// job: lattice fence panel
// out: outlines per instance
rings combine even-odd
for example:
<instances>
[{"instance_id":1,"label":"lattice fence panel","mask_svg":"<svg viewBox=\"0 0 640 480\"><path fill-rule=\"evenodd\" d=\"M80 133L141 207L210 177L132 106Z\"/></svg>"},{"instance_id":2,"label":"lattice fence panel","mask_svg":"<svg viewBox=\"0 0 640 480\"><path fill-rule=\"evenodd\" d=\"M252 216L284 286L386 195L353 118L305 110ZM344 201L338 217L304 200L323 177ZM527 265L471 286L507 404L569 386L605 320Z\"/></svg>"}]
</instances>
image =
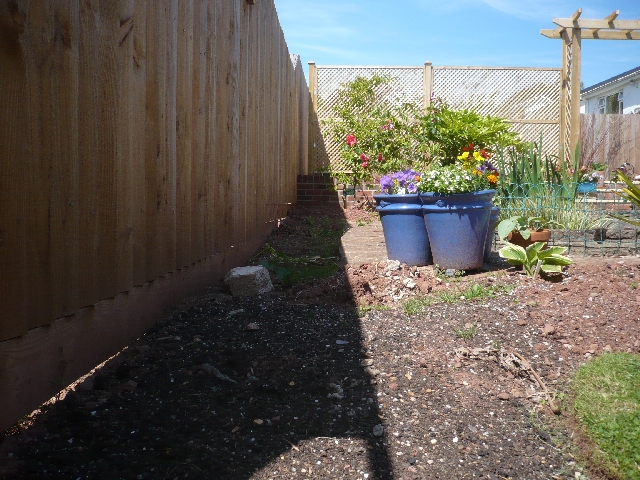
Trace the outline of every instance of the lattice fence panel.
<instances>
[{"instance_id":1,"label":"lattice fence panel","mask_svg":"<svg viewBox=\"0 0 640 480\"><path fill-rule=\"evenodd\" d=\"M486 115L502 117L512 122L512 129L520 134L524 141L538 141L543 133L543 146L545 153L557 154L559 138L559 119L560 69L463 67L433 67L433 92L455 108L467 108ZM391 83L381 87L380 96L390 102L411 102L421 107L423 100L423 67L318 67L318 84L317 88L319 129L313 136L315 144L314 157L316 167L332 166L336 170L347 168L340 158L341 143L332 142L322 122L331 118L331 111L337 100L337 95L341 85L360 76L369 77L376 74L393 78Z\"/></svg>"}]
</instances>

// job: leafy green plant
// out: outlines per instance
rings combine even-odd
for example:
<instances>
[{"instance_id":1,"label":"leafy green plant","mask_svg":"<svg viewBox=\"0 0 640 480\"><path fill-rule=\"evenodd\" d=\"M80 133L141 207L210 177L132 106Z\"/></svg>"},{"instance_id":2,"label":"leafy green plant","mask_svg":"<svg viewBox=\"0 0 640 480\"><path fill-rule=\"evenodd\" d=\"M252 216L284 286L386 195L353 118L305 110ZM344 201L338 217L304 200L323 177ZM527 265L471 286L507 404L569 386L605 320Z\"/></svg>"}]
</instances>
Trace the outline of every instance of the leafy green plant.
<instances>
[{"instance_id":1,"label":"leafy green plant","mask_svg":"<svg viewBox=\"0 0 640 480\"><path fill-rule=\"evenodd\" d=\"M509 124L502 118L482 115L476 112L468 110L451 110L448 105L436 99L432 99L432 103L438 101L437 112L430 112L418 118L425 134L426 139L437 146L436 154L444 165L451 164L455 162L463 147L472 145L476 148L492 152L497 148L502 149L510 147L515 148L520 148L524 146L517 133L509 131Z\"/></svg>"},{"instance_id":2,"label":"leafy green plant","mask_svg":"<svg viewBox=\"0 0 640 480\"><path fill-rule=\"evenodd\" d=\"M571 259L562 255L567 249L563 247L553 246L543 251L544 242L537 242L529 246L525 249L519 246L507 242L507 245L499 250L500 257L507 259L508 263L512 265L522 265L525 271L528 276L533 276L539 261L540 263L540 269L545 273L561 273L562 267L574 263Z\"/></svg>"},{"instance_id":3,"label":"leafy green plant","mask_svg":"<svg viewBox=\"0 0 640 480\"><path fill-rule=\"evenodd\" d=\"M616 191L616 194L620 196L627 201L636 207L640 207L640 187L634 184L631 179L622 173L618 172L618 178L628 186L620 191ZM635 226L640 226L640 221L630 219L630 218L614 214L610 214L609 216L625 222Z\"/></svg>"},{"instance_id":4,"label":"leafy green plant","mask_svg":"<svg viewBox=\"0 0 640 480\"><path fill-rule=\"evenodd\" d=\"M604 354L580 367L576 373L572 383L575 394L573 410L576 419L586 435L593 443L588 459L595 466L604 470L611 478L636 480L640 479L640 355L618 352Z\"/></svg>"}]
</instances>

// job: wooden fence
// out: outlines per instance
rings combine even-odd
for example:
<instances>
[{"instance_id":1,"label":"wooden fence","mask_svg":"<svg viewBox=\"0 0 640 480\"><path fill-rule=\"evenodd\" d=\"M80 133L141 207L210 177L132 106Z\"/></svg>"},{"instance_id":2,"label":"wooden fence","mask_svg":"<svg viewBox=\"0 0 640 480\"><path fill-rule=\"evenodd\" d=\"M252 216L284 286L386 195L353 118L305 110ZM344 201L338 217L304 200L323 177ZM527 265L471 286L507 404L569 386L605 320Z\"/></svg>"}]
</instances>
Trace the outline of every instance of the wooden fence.
<instances>
[{"instance_id":1,"label":"wooden fence","mask_svg":"<svg viewBox=\"0 0 640 480\"><path fill-rule=\"evenodd\" d=\"M294 69L272 0L116 0L110 1L22 0L18 2L0 2L0 346L0 430L126 344L152 324L165 307L219 279L225 270L251 255L296 197L296 175L306 171L300 154L308 122L299 122L299 104L309 102L300 61Z\"/></svg>"},{"instance_id":2,"label":"wooden fence","mask_svg":"<svg viewBox=\"0 0 640 480\"><path fill-rule=\"evenodd\" d=\"M586 163L599 162L607 165L606 175L610 176L612 171L627 162L633 166L636 175L640 174L640 115L622 114L581 114L580 131L580 142L582 162Z\"/></svg>"}]
</instances>

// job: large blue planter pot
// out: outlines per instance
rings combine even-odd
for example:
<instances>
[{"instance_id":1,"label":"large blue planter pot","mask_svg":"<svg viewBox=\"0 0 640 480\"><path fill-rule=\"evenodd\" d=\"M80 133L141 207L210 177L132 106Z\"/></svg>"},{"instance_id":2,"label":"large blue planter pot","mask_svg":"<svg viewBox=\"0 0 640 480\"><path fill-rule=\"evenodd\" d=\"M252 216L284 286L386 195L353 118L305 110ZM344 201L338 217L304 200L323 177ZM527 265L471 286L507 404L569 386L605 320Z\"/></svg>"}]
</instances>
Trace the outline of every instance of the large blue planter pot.
<instances>
[{"instance_id":1,"label":"large blue planter pot","mask_svg":"<svg viewBox=\"0 0 640 480\"><path fill-rule=\"evenodd\" d=\"M489 224L485 245L483 259L484 263L489 263L490 259L490 256L495 235L495 229L498 223L500 214L500 208L494 205L491 209Z\"/></svg>"},{"instance_id":2,"label":"large blue planter pot","mask_svg":"<svg viewBox=\"0 0 640 480\"><path fill-rule=\"evenodd\" d=\"M495 194L495 190L484 190L470 193L445 195L430 193L421 193L420 198L423 204L422 209L425 225L427 230L432 254L433 262L443 269L470 270L482 268L492 206L492 199Z\"/></svg>"},{"instance_id":3,"label":"large blue planter pot","mask_svg":"<svg viewBox=\"0 0 640 480\"><path fill-rule=\"evenodd\" d=\"M373 196L377 205L376 209L380 216L382 224L388 259L396 260L411 266L424 266L432 263L429 242L423 218L421 202L417 194L396 195L384 194L377 194Z\"/></svg>"}]
</instances>

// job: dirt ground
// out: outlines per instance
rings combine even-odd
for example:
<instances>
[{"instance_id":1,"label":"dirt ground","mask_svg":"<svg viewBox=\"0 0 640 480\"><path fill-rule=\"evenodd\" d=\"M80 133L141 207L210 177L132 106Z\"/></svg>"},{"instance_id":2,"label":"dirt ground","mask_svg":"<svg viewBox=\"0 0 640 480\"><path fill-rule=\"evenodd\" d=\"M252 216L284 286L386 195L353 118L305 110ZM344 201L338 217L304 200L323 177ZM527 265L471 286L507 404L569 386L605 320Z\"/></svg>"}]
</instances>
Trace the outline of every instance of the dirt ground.
<instances>
[{"instance_id":1,"label":"dirt ground","mask_svg":"<svg viewBox=\"0 0 640 480\"><path fill-rule=\"evenodd\" d=\"M276 291L256 298L236 299L217 286L168 313L149 332L58 398L0 436L0 479L280 479L284 478L351 479L549 479L602 478L581 463L568 407L570 376L580 364L607 350L640 352L640 258L579 258L561 275L549 280L531 280L496 258L489 269L451 278L431 267L410 268L389 262L341 267L334 276L286 289L275 277ZM312 216L338 229L346 227L343 211L296 209L268 241L275 248L287 248L290 256L308 251L305 239L296 234L296 225ZM418 314L407 315L403 301L431 297ZM353 209L345 214L353 226L373 219L373 214Z\"/></svg>"}]
</instances>

